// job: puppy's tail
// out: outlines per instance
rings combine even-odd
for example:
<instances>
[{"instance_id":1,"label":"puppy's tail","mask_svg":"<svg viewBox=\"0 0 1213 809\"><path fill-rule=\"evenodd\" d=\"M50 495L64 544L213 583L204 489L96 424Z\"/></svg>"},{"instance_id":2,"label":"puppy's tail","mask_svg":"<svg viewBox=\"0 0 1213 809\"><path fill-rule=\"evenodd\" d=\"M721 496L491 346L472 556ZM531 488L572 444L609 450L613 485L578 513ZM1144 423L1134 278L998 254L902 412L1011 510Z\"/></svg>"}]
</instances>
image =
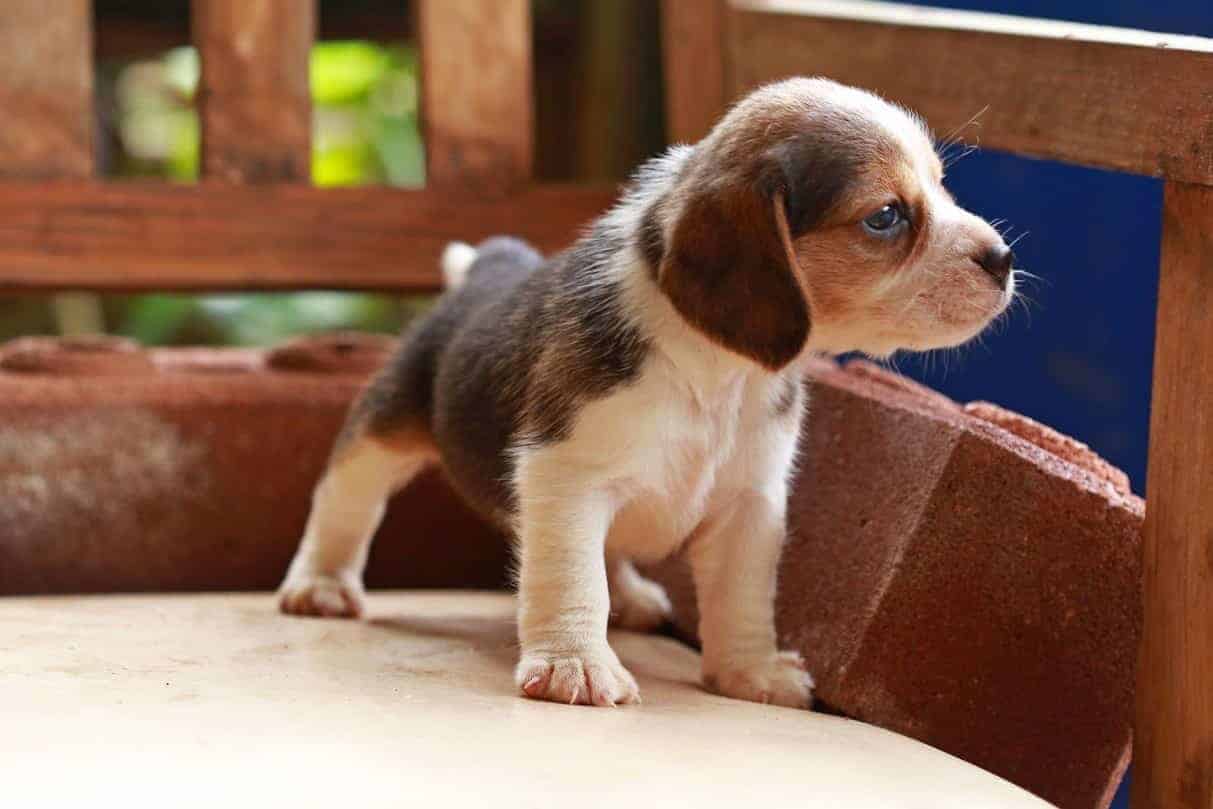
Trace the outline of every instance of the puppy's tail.
<instances>
[{"instance_id":1,"label":"puppy's tail","mask_svg":"<svg viewBox=\"0 0 1213 809\"><path fill-rule=\"evenodd\" d=\"M442 254L440 263L446 289L455 290L462 286L466 280L468 273L478 254L477 249L465 243L456 241L448 244Z\"/></svg>"}]
</instances>

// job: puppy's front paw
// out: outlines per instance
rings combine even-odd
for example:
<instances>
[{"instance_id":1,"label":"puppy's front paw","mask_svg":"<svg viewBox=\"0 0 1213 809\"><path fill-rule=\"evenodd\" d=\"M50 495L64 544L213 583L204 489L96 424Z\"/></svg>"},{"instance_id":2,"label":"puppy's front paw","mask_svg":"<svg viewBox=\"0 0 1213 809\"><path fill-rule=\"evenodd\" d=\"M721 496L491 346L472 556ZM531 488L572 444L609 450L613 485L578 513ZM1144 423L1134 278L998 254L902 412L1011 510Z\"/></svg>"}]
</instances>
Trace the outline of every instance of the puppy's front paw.
<instances>
[{"instance_id":1,"label":"puppy's front paw","mask_svg":"<svg viewBox=\"0 0 1213 809\"><path fill-rule=\"evenodd\" d=\"M365 593L357 575L330 575L292 571L279 589L279 607L282 612L290 614L329 617L356 618L361 616L365 609Z\"/></svg>"},{"instance_id":2,"label":"puppy's front paw","mask_svg":"<svg viewBox=\"0 0 1213 809\"><path fill-rule=\"evenodd\" d=\"M574 704L605 706L638 703L640 699L637 683L610 648L604 645L603 649L590 649L572 653L536 653L524 651L516 670L516 682L524 694L531 698Z\"/></svg>"},{"instance_id":3,"label":"puppy's front paw","mask_svg":"<svg viewBox=\"0 0 1213 809\"><path fill-rule=\"evenodd\" d=\"M705 670L705 685L721 695L744 700L806 709L812 705L813 680L806 670L801 656L795 651L783 651L752 660L729 661L713 671Z\"/></svg>"}]
</instances>

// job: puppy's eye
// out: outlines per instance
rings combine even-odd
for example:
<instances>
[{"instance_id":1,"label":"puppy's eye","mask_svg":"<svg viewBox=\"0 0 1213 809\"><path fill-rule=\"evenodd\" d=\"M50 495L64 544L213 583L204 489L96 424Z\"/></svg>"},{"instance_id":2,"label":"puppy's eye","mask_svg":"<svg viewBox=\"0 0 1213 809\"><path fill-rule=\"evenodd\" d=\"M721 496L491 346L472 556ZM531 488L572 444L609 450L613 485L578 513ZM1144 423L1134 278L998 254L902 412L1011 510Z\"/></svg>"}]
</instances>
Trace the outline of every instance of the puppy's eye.
<instances>
[{"instance_id":1,"label":"puppy's eye","mask_svg":"<svg viewBox=\"0 0 1213 809\"><path fill-rule=\"evenodd\" d=\"M869 233L880 238L889 238L899 232L906 219L905 215L900 203L893 203L884 206L863 220L863 227Z\"/></svg>"}]
</instances>

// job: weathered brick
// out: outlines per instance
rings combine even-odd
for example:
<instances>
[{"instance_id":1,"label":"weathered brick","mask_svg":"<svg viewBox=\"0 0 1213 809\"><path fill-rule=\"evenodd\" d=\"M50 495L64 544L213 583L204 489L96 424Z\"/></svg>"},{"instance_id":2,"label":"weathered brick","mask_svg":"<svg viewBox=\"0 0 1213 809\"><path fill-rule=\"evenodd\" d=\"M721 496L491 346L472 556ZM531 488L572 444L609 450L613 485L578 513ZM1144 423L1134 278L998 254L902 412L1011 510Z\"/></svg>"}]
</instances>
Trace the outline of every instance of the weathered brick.
<instances>
[{"instance_id":1,"label":"weathered brick","mask_svg":"<svg viewBox=\"0 0 1213 809\"><path fill-rule=\"evenodd\" d=\"M819 699L836 710L922 740L1001 775L1065 809L1107 807L1127 763L1131 736L1133 672L1140 627L1139 558L1143 502L1129 493L1126 477L1080 444L1045 427L985 403L965 408L923 387L864 362L838 368L824 362L815 366L800 469L790 504L790 535L780 574L778 621L783 642L802 651L816 679ZM671 583L684 633L696 625L684 568L675 563L658 576Z\"/></svg>"},{"instance_id":2,"label":"weathered brick","mask_svg":"<svg viewBox=\"0 0 1213 809\"><path fill-rule=\"evenodd\" d=\"M280 581L302 531L314 487L348 406L370 369L383 362L390 340L347 336L297 341L270 351L194 349L143 350L125 341L28 339L0 346L0 594L61 592L191 590L272 588ZM435 472L424 476L395 500L372 552L367 578L370 586L499 586L504 583L508 545L473 516Z\"/></svg>"}]
</instances>

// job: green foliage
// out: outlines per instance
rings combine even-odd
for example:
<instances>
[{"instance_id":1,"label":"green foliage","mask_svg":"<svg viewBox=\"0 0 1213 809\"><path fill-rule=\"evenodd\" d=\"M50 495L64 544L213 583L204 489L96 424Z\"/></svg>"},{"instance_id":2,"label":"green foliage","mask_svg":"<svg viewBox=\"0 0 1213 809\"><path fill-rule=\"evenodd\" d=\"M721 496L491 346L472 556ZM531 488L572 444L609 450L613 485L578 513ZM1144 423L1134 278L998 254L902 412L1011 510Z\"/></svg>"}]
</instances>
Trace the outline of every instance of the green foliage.
<instances>
[{"instance_id":1,"label":"green foliage","mask_svg":"<svg viewBox=\"0 0 1213 809\"><path fill-rule=\"evenodd\" d=\"M126 303L118 332L147 344L183 343L198 344L267 345L290 335L354 328L367 331L392 332L398 330L406 312L401 303L387 296L325 292L287 293L194 296L162 294L137 296Z\"/></svg>"},{"instance_id":2,"label":"green foliage","mask_svg":"<svg viewBox=\"0 0 1213 809\"><path fill-rule=\"evenodd\" d=\"M314 109L312 171L313 184L324 187L376 184L415 187L424 185L424 154L418 121L417 61L413 47L384 46L362 41L318 42L310 57L310 83ZM314 293L206 296L148 295L112 298L106 302L106 314L115 331L149 344L192 343L263 345L293 334L336 329L395 331L410 314L427 305L425 300L402 300L382 295L318 292ZM161 178L181 182L195 182L199 171L199 124L194 104L200 73L197 53L192 47L174 49L158 59L124 66L116 75L117 128L122 151L116 163L119 176Z\"/></svg>"},{"instance_id":3,"label":"green foliage","mask_svg":"<svg viewBox=\"0 0 1213 809\"><path fill-rule=\"evenodd\" d=\"M314 103L321 105L335 105L364 102L371 91L383 78L391 67L392 57L386 49L369 43L357 41L319 43L313 49L310 61L310 82Z\"/></svg>"}]
</instances>

